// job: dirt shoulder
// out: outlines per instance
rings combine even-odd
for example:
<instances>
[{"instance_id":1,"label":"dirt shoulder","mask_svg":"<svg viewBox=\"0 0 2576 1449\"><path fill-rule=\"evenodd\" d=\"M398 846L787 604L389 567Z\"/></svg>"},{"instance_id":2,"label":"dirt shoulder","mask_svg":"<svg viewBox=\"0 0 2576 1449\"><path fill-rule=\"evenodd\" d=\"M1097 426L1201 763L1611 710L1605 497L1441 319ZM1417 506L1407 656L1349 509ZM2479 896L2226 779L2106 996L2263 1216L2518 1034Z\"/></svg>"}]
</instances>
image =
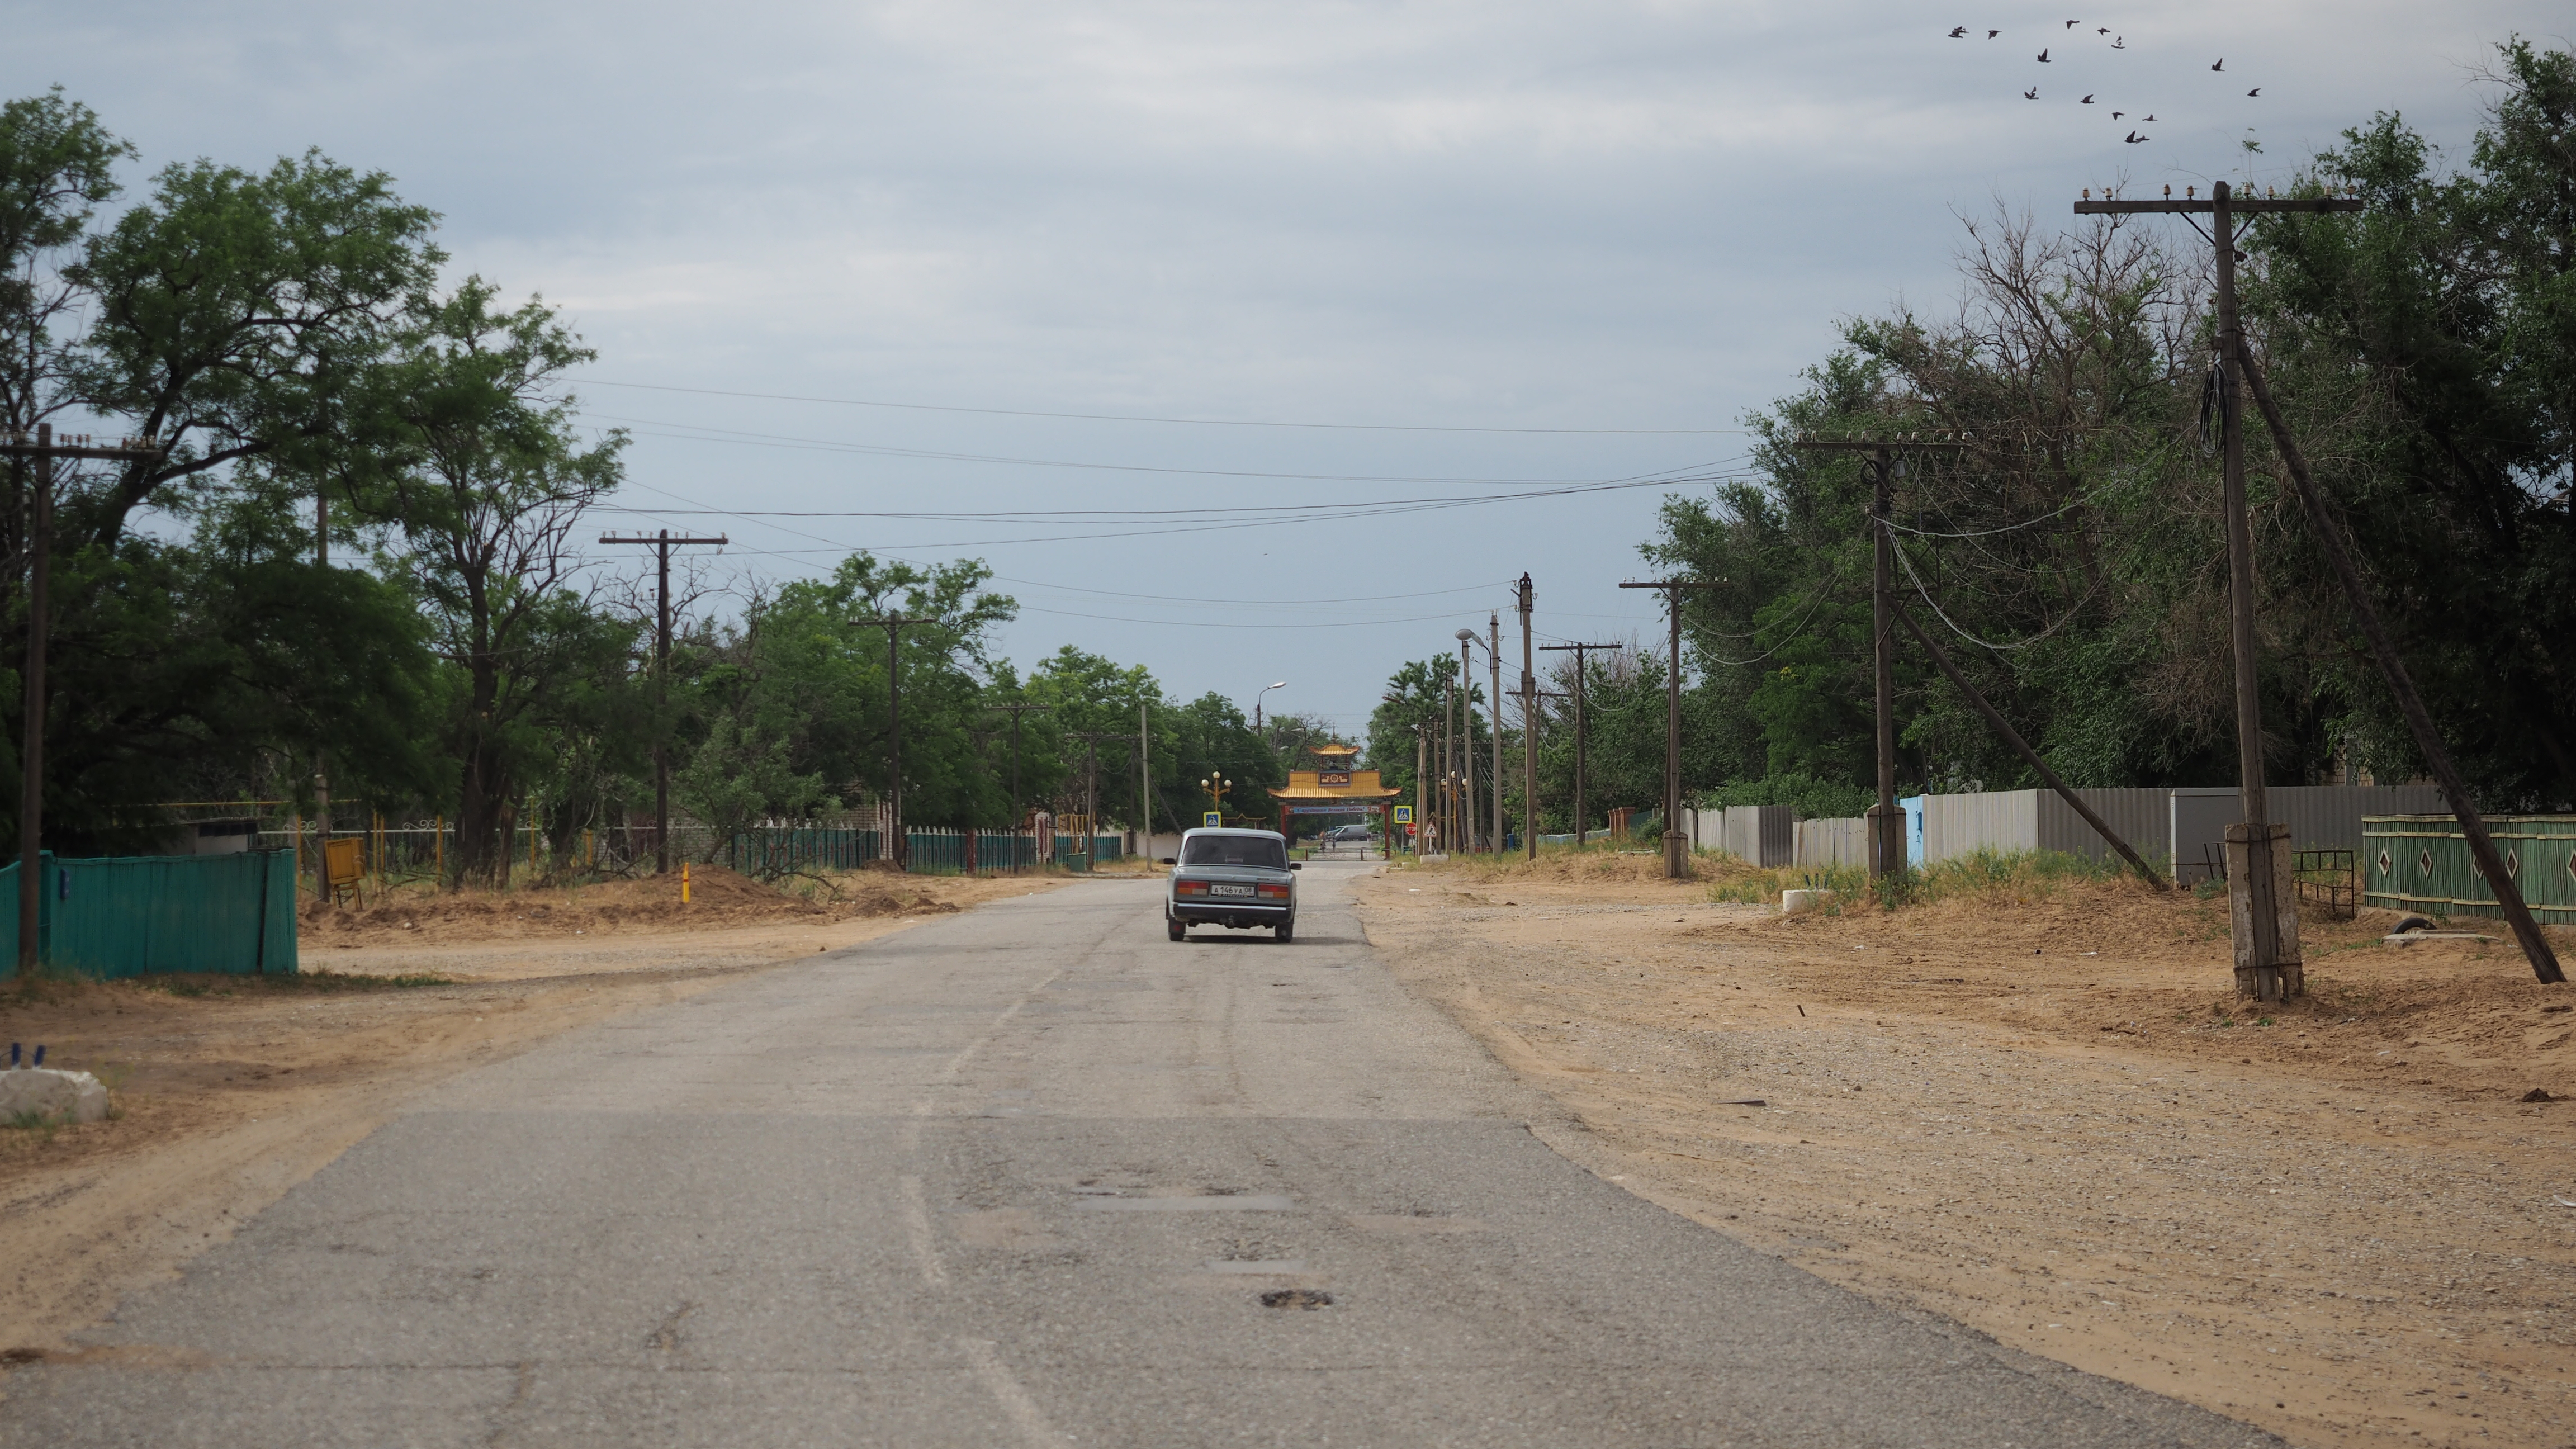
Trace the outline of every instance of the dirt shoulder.
<instances>
[{"instance_id":1,"label":"dirt shoulder","mask_svg":"<svg viewBox=\"0 0 2576 1449\"><path fill-rule=\"evenodd\" d=\"M1643 861L1545 878L1430 866L1360 882L1362 921L1395 971L1579 1115L1631 1188L1881 1301L1940 1312L2026 1350L2201 1404L2313 1445L2576 1442L2567 1306L2576 1296L2576 1102L2525 1103L2529 1092L2576 1093L2576 993L2537 985L2512 944L2380 946L2391 917L2305 926L2311 995L2276 1011L2250 1011L2232 993L2223 902L2153 895L2134 883L2026 883L1888 914L1869 907L1830 917L1711 902L1707 885L1655 880Z\"/></svg>"},{"instance_id":2,"label":"dirt shoulder","mask_svg":"<svg viewBox=\"0 0 2576 1449\"><path fill-rule=\"evenodd\" d=\"M373 1130L413 1094L453 1074L629 1009L677 1001L743 975L868 940L995 899L1061 887L1063 878L882 877L845 885L838 898L809 903L734 877L716 880L710 909L682 914L625 887L498 897L416 901L305 924L302 976L289 978L197 977L100 984L52 982L0 991L0 1038L49 1045L48 1064L96 1072L113 1087L118 1115L104 1122L54 1130L0 1129L0 1350L61 1348L66 1333L104 1317L125 1293L166 1277Z\"/></svg>"}]
</instances>

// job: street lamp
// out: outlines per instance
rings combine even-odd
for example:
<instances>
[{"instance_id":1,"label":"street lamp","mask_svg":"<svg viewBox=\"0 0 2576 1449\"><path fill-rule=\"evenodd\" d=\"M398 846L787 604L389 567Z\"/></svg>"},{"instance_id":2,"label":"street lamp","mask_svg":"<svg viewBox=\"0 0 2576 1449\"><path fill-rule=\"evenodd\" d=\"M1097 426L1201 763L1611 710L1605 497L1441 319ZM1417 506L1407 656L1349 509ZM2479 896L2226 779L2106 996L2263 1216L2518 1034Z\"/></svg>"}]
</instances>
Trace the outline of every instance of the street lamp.
<instances>
[{"instance_id":1,"label":"street lamp","mask_svg":"<svg viewBox=\"0 0 2576 1449\"><path fill-rule=\"evenodd\" d=\"M1263 715L1262 710L1262 698L1271 689L1285 688L1285 681L1280 681L1264 687L1256 693L1256 714L1255 723L1256 733L1262 732Z\"/></svg>"},{"instance_id":2,"label":"street lamp","mask_svg":"<svg viewBox=\"0 0 2576 1449\"><path fill-rule=\"evenodd\" d=\"M1222 794L1236 783L1221 776L1211 778L1203 778L1200 782L1203 790L1207 791L1211 802L1211 813L1216 814L1221 824L1223 815Z\"/></svg>"}]
</instances>

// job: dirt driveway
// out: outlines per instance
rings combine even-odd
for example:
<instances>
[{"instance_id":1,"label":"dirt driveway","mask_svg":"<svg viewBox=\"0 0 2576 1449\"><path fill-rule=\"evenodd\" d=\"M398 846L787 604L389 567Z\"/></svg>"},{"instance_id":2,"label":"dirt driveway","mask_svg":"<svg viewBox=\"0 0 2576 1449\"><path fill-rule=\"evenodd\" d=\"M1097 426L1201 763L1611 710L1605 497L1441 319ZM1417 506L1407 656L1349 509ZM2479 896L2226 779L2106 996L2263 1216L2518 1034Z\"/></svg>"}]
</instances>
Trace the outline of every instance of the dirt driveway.
<instances>
[{"instance_id":1,"label":"dirt driveway","mask_svg":"<svg viewBox=\"0 0 2576 1449\"><path fill-rule=\"evenodd\" d=\"M109 1121L55 1130L0 1129L0 1350L60 1348L64 1333L105 1316L124 1293L166 1276L374 1129L398 1103L437 1080L627 1009L679 1000L739 976L874 938L992 899L1064 886L1064 878L849 877L810 899L702 868L689 907L650 883L489 896L407 896L305 922L300 947L305 975L284 978L200 977L100 984L49 982L0 990L0 1038L49 1046L49 1064L97 1072L114 1090L118 1114Z\"/></svg>"},{"instance_id":2,"label":"dirt driveway","mask_svg":"<svg viewBox=\"0 0 2576 1449\"><path fill-rule=\"evenodd\" d=\"M1713 903L1706 885L1654 880L1651 861L1614 857L1532 875L1427 866L1361 882L1362 921L1399 974L1574 1110L1614 1155L1629 1187L1881 1301L1938 1311L2030 1351L2199 1403L2314 1445L2575 1444L2576 1104L2524 1102L2533 1090L2576 1093L2576 993L2537 985L2511 945L2382 947L2389 918L2307 926L2311 995L2280 1011L2250 1011L2231 992L2223 902L2152 895L2135 883L2027 883L1900 911L1783 917L1773 908Z\"/></svg>"}]
</instances>

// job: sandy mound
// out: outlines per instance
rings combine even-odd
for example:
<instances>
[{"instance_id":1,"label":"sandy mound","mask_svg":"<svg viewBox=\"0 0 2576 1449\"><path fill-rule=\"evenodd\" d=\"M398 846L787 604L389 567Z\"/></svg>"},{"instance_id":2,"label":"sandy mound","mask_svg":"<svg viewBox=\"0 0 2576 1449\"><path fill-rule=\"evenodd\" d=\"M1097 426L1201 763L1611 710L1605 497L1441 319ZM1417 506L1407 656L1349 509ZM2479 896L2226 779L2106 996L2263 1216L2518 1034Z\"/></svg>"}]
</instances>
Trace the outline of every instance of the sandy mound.
<instances>
[{"instance_id":1,"label":"sandy mound","mask_svg":"<svg viewBox=\"0 0 2576 1449\"><path fill-rule=\"evenodd\" d=\"M781 889L716 865L692 865L690 900L683 904L676 876L560 888L446 892L407 886L358 906L329 910L307 905L302 922L303 940L313 944L384 944L394 941L468 941L721 928L785 920L827 921L957 911L944 878L907 876L875 870L796 880L797 889Z\"/></svg>"}]
</instances>

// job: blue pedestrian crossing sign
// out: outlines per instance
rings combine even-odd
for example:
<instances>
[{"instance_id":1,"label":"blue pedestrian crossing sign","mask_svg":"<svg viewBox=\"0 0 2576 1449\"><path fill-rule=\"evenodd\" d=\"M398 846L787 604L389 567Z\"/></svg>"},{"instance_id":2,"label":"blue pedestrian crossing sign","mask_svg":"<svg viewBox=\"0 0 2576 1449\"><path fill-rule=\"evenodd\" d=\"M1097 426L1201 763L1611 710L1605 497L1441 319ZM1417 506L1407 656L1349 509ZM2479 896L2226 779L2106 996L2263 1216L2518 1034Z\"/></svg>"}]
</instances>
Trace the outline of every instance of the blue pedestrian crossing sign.
<instances>
[{"instance_id":1,"label":"blue pedestrian crossing sign","mask_svg":"<svg viewBox=\"0 0 2576 1449\"><path fill-rule=\"evenodd\" d=\"M1204 828L1222 828L1222 817L1220 812L1211 810L1203 813L1202 819Z\"/></svg>"},{"instance_id":2,"label":"blue pedestrian crossing sign","mask_svg":"<svg viewBox=\"0 0 2576 1449\"><path fill-rule=\"evenodd\" d=\"M1394 823L1401 825L1413 823L1413 806L1399 805L1393 808L1394 816Z\"/></svg>"}]
</instances>

